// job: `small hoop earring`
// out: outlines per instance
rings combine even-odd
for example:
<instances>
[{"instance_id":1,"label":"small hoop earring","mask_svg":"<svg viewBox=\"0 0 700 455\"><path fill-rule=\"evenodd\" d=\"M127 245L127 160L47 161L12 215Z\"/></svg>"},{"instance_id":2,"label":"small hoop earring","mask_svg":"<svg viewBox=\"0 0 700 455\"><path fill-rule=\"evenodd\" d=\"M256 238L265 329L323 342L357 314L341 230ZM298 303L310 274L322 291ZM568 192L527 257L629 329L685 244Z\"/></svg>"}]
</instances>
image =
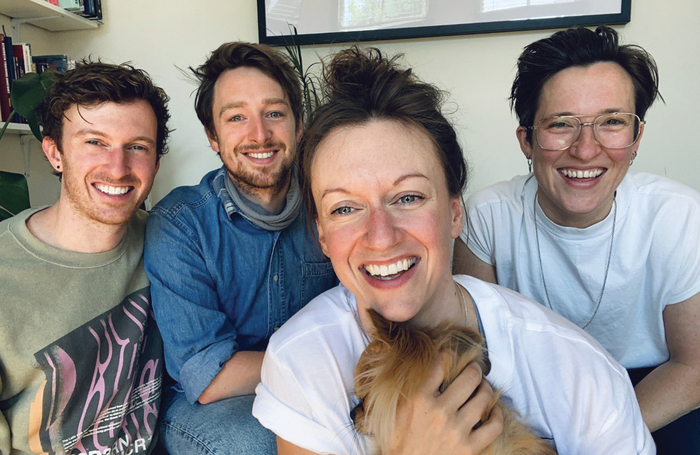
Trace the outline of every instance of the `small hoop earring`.
<instances>
[{"instance_id":1,"label":"small hoop earring","mask_svg":"<svg viewBox=\"0 0 700 455\"><path fill-rule=\"evenodd\" d=\"M532 160L531 158L527 158L527 160L529 172L530 174L532 171Z\"/></svg>"}]
</instances>

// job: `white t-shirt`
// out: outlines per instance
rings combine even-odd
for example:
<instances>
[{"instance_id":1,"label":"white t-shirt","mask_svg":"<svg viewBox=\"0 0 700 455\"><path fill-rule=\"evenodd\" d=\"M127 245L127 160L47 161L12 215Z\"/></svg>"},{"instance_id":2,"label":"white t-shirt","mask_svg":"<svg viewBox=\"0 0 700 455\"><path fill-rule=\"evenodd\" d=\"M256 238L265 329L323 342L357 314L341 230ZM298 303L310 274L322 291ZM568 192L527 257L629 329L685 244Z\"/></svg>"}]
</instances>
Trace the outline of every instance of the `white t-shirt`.
<instances>
[{"instance_id":1,"label":"white t-shirt","mask_svg":"<svg viewBox=\"0 0 700 455\"><path fill-rule=\"evenodd\" d=\"M605 290L598 312L585 330L595 338L626 368L652 367L667 361L669 357L662 314L666 305L682 302L700 292L700 193L663 177L644 173L628 173L618 188L616 197L617 215L610 265ZM553 310L580 326L584 326L594 314L604 281L613 226L614 210L602 221L584 229L559 226L548 219L537 204L537 217L542 267L538 255L534 221L536 181L532 174L499 183L473 194L467 202L467 219L461 238L479 259L495 266L498 283L548 306L543 284L543 272Z\"/></svg>"},{"instance_id":2,"label":"white t-shirt","mask_svg":"<svg viewBox=\"0 0 700 455\"><path fill-rule=\"evenodd\" d=\"M549 441L560 453L570 455L655 454L655 446L641 416L634 392L624 369L589 336L560 316L510 290L466 276L456 276L456 280L468 290L478 309L492 366L487 378L522 416L535 433ZM350 419L350 411L359 403L354 393L354 368L368 341L359 321L355 297L341 285L320 295L293 317L271 338L262 367L262 382L257 386L253 414L265 426L282 438L304 449L323 454L372 454L368 438L357 434Z\"/></svg>"}]
</instances>

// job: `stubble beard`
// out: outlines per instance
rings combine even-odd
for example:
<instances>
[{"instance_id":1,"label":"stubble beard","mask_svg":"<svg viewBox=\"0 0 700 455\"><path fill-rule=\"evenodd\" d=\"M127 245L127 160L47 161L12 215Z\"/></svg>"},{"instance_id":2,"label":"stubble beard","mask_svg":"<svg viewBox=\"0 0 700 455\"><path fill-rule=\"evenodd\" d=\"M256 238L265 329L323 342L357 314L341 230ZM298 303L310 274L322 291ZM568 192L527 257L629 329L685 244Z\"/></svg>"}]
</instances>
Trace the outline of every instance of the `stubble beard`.
<instances>
[{"instance_id":1,"label":"stubble beard","mask_svg":"<svg viewBox=\"0 0 700 455\"><path fill-rule=\"evenodd\" d=\"M272 169L262 168L256 172L250 172L242 161L236 161L234 169L229 163L224 162L229 177L238 189L243 193L250 196L257 196L263 194L272 195L276 195L287 190L291 177L293 162L282 162L278 169ZM278 153L283 154L286 150L286 146L280 142L275 144L267 145L263 147L278 149ZM234 149L234 156L243 154L255 149L248 148Z\"/></svg>"},{"instance_id":2,"label":"stubble beard","mask_svg":"<svg viewBox=\"0 0 700 455\"><path fill-rule=\"evenodd\" d=\"M103 210L92 201L89 196L89 189L86 189L88 192L81 192L81 182L75 180L67 177L71 174L67 166L64 170L62 179L63 183L63 191L68 201L73 208L80 216L108 226L121 226L126 224L136 212L145 199L145 196L132 207L126 207L118 208L115 204L108 208L107 211ZM109 179L100 179L112 184ZM117 184L124 184L128 182L122 181ZM116 211L118 213L107 213ZM146 191L144 195L149 194Z\"/></svg>"}]
</instances>

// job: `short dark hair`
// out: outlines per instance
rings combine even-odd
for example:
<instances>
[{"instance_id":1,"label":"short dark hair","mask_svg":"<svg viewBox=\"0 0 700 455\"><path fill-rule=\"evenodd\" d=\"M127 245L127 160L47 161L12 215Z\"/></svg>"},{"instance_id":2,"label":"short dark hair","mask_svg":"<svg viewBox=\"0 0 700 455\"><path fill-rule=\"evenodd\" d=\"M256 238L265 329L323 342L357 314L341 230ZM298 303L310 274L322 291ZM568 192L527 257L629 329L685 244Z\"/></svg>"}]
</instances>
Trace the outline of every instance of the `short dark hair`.
<instances>
[{"instance_id":1,"label":"short dark hair","mask_svg":"<svg viewBox=\"0 0 700 455\"><path fill-rule=\"evenodd\" d=\"M600 26L594 31L581 27L575 27L556 32L550 36L526 46L518 59L516 76L512 85L510 98L511 106L518 118L520 126L533 126L543 86L553 75L569 67L586 66L601 62L614 62L621 66L631 77L635 94L635 113L643 120L647 110L657 97L662 98L658 90L658 71L655 61L651 55L641 47L636 45L620 45L617 32L610 27ZM528 140L531 141L531 129L528 134Z\"/></svg>"},{"instance_id":2,"label":"short dark hair","mask_svg":"<svg viewBox=\"0 0 700 455\"><path fill-rule=\"evenodd\" d=\"M446 94L434 86L419 80L409 68L401 68L397 61L402 55L385 58L379 49L373 48L364 49L354 46L336 54L323 70L323 83L324 103L316 109L308 126L302 137L299 148L300 155L302 192L309 212L309 220L315 219L317 215L310 183L310 173L315 153L319 144L333 129L345 126L361 125L375 119L393 120L408 126L414 126L425 132L435 146L437 158L441 162L450 196L462 195L467 179L467 166L454 128L440 111Z\"/></svg>"},{"instance_id":3,"label":"short dark hair","mask_svg":"<svg viewBox=\"0 0 700 455\"><path fill-rule=\"evenodd\" d=\"M216 137L213 118L213 104L215 84L218 79L224 72L241 67L247 67L256 68L279 83L288 98L295 120L295 125L298 126L301 122L303 110L301 89L299 79L287 57L267 45L242 42L230 42L222 45L210 54L205 63L196 68L189 67L199 83L195 99L195 110L200 121L210 135Z\"/></svg>"},{"instance_id":4,"label":"short dark hair","mask_svg":"<svg viewBox=\"0 0 700 455\"><path fill-rule=\"evenodd\" d=\"M66 72L54 74L54 83L46 90L43 100L38 109L43 136L53 139L60 151L62 146L63 120L67 111L74 105L81 106L96 106L106 102L121 104L141 100L148 102L154 112L157 123L156 150L158 159L168 151L167 141L170 130L166 127L170 116L167 106L169 98L162 88L155 85L147 73L126 63L117 65L105 63L99 61L93 62L86 59L76 63L76 67Z\"/></svg>"}]
</instances>

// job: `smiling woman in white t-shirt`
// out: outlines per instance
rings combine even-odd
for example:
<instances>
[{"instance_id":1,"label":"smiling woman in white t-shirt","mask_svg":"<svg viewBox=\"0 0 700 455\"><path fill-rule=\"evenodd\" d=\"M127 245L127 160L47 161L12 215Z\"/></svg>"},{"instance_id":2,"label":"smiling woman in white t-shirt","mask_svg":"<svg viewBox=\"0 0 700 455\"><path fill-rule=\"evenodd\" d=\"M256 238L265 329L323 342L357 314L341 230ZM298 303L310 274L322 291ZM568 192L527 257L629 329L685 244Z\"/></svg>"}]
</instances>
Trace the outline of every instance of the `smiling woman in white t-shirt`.
<instances>
[{"instance_id":1,"label":"smiling woman in white t-shirt","mask_svg":"<svg viewBox=\"0 0 700 455\"><path fill-rule=\"evenodd\" d=\"M452 241L461 231L463 213L459 198L466 182L466 165L454 130L440 112L441 93L374 49L362 50L355 47L337 54L325 71L327 102L319 108L300 144L303 187L311 219L315 219L321 248L330 258L342 284L314 299L271 338L264 361L253 412L262 424L276 433L280 455L325 453L342 454L372 454L371 438L355 433L350 414L359 401L353 392L353 370L369 340L367 310L372 308L391 321L431 327L445 320L478 330L487 341L490 370L482 372L536 433L563 454L653 454L654 444L643 420L625 370L587 334L556 314L510 290L466 276L453 277L450 268ZM397 410L395 442L386 454L454 454L479 453L500 433L502 417L496 412L481 427L474 428L493 393L487 383L482 384L473 398L468 399L480 382L482 371L469 366L443 394L437 393L443 375L438 363L420 395Z\"/></svg>"},{"instance_id":2,"label":"smiling woman in white t-shirt","mask_svg":"<svg viewBox=\"0 0 700 455\"><path fill-rule=\"evenodd\" d=\"M627 173L638 152L645 126L644 114L658 95L658 76L654 59L638 45L619 45L616 31L600 26L595 32L581 27L565 30L529 45L521 55L510 98L520 123L515 133L532 172L481 190L468 199L464 231L455 246L454 273L464 273L511 288L545 305L588 331L630 372L646 424L653 432L660 454L700 454L700 411L695 411L700 405L700 193L656 174Z\"/></svg>"}]
</instances>

